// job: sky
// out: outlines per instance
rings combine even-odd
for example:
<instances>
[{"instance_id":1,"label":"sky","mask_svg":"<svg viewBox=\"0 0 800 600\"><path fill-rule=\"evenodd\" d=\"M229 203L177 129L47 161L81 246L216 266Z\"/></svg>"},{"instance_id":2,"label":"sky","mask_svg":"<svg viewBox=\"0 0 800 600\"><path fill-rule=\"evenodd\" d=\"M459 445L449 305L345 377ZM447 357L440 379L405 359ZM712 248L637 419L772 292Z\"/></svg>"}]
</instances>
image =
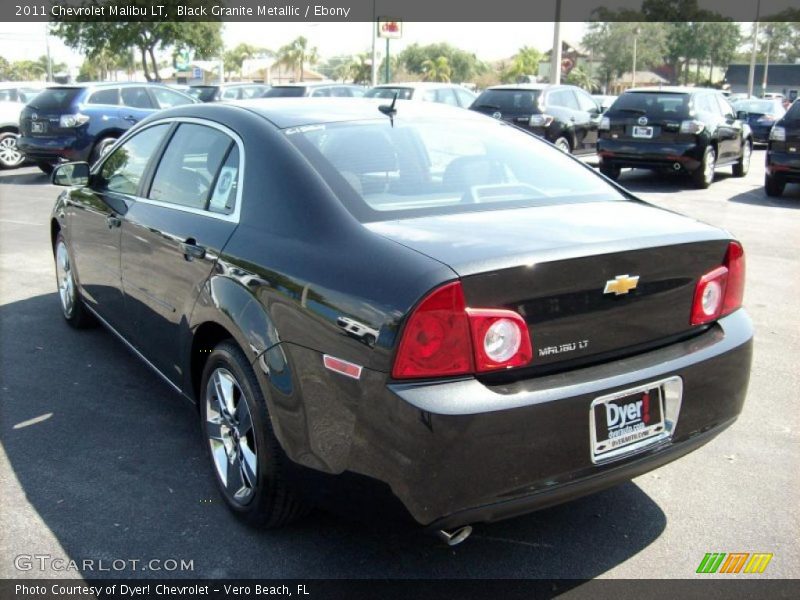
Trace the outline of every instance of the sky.
<instances>
[{"instance_id":1,"label":"sky","mask_svg":"<svg viewBox=\"0 0 800 600\"><path fill-rule=\"evenodd\" d=\"M445 42L475 53L481 60L489 61L511 57L523 45L533 46L543 51L552 47L553 23L442 23L408 22L403 24L403 39L392 40L390 50L392 54L415 42L422 44ZM229 48L243 42L275 50L300 35L307 37L311 45L317 47L322 58L371 51L371 22L303 23L236 22L225 24L222 35L225 46ZM0 55L10 61L38 58L46 52L45 23L20 23L0 22ZM54 61L67 63L68 67L78 67L83 60L79 54L64 46L60 39L50 36L50 50ZM562 40L579 43L586 26L582 23L562 23ZM378 40L378 47L382 52L385 47L385 40Z\"/></svg>"}]
</instances>

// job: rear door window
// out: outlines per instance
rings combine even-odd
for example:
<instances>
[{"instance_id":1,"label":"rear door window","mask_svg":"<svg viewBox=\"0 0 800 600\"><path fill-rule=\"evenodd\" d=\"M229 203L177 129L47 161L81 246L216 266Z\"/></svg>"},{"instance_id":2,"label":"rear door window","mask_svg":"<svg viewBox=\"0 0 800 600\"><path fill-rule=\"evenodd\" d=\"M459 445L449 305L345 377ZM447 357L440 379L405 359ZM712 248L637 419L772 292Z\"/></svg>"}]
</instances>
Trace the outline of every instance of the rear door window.
<instances>
[{"instance_id":1,"label":"rear door window","mask_svg":"<svg viewBox=\"0 0 800 600\"><path fill-rule=\"evenodd\" d=\"M106 191L130 195L137 195L142 178L148 163L158 147L170 126L165 123L146 128L126 141L112 152L103 162L98 175L97 186L100 191Z\"/></svg>"},{"instance_id":2,"label":"rear door window","mask_svg":"<svg viewBox=\"0 0 800 600\"><path fill-rule=\"evenodd\" d=\"M148 197L153 200L201 210L209 209L209 197L212 197L212 205L217 212L225 211L229 199L228 195L232 182L228 181L233 171L238 175L238 157L233 165L228 165L225 185L217 181L217 177L231 150L235 144L229 136L218 129L193 123L182 123L171 138L156 171Z\"/></svg>"},{"instance_id":3,"label":"rear door window","mask_svg":"<svg viewBox=\"0 0 800 600\"><path fill-rule=\"evenodd\" d=\"M588 112L599 112L598 106L594 99L588 94L580 90L575 90L574 92L577 98L578 104L581 111Z\"/></svg>"},{"instance_id":4,"label":"rear door window","mask_svg":"<svg viewBox=\"0 0 800 600\"><path fill-rule=\"evenodd\" d=\"M568 89L562 89L550 92L547 97L547 105L550 106L565 108L572 110L579 110L579 106L576 98L572 91Z\"/></svg>"},{"instance_id":5,"label":"rear door window","mask_svg":"<svg viewBox=\"0 0 800 600\"><path fill-rule=\"evenodd\" d=\"M234 100L240 98L240 88L228 88L223 91L222 96L222 100Z\"/></svg>"},{"instance_id":6,"label":"rear door window","mask_svg":"<svg viewBox=\"0 0 800 600\"><path fill-rule=\"evenodd\" d=\"M118 105L119 101L119 90L116 88L111 88L109 89L99 90L91 94L88 100L88 104L114 105Z\"/></svg>"},{"instance_id":7,"label":"rear door window","mask_svg":"<svg viewBox=\"0 0 800 600\"><path fill-rule=\"evenodd\" d=\"M518 114L525 113L529 114L537 110L537 101L540 94L540 90L488 90L482 93L474 103L476 108L487 108L500 111L504 114Z\"/></svg>"},{"instance_id":8,"label":"rear door window","mask_svg":"<svg viewBox=\"0 0 800 600\"><path fill-rule=\"evenodd\" d=\"M142 87L125 87L121 89L121 97L123 105L134 108L147 109L156 108L147 92L146 88Z\"/></svg>"},{"instance_id":9,"label":"rear door window","mask_svg":"<svg viewBox=\"0 0 800 600\"><path fill-rule=\"evenodd\" d=\"M159 108L167 108L187 104L191 101L183 95L170 89L155 87L150 89Z\"/></svg>"}]
</instances>

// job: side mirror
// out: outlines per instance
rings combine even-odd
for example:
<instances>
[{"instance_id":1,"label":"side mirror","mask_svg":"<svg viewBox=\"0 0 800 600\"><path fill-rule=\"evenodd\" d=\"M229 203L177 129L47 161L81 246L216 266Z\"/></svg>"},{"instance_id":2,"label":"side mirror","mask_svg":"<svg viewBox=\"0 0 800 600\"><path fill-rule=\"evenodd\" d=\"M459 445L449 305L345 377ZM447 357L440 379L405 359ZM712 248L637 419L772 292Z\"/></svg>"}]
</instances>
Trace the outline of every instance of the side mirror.
<instances>
[{"instance_id":1,"label":"side mirror","mask_svg":"<svg viewBox=\"0 0 800 600\"><path fill-rule=\"evenodd\" d=\"M72 187L83 187L88 186L89 182L90 168L88 162L73 162L60 165L53 171L51 180L54 185Z\"/></svg>"},{"instance_id":2,"label":"side mirror","mask_svg":"<svg viewBox=\"0 0 800 600\"><path fill-rule=\"evenodd\" d=\"M737 119L743 121L747 121L749 114L747 111L741 110L736 112L736 117Z\"/></svg>"}]
</instances>

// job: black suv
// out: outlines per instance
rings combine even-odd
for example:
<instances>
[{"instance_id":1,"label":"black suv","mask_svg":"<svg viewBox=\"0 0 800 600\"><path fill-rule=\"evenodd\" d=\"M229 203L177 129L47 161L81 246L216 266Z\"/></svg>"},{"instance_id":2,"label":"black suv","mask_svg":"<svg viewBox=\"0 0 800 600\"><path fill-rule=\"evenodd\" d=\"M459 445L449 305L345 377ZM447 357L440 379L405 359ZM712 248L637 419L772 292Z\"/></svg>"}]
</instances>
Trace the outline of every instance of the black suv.
<instances>
[{"instance_id":1,"label":"black suv","mask_svg":"<svg viewBox=\"0 0 800 600\"><path fill-rule=\"evenodd\" d=\"M595 153L601 109L597 102L582 89L568 85L512 84L491 87L482 92L469 108L501 119L528 130L546 139L564 151L579 154Z\"/></svg>"},{"instance_id":2,"label":"black suv","mask_svg":"<svg viewBox=\"0 0 800 600\"><path fill-rule=\"evenodd\" d=\"M743 177L749 168L753 142L750 126L744 123L731 105L718 90L674 87L670 88L641 88L627 91L616 100L601 119L598 146L601 173L616 181L622 167L664 169L690 173L696 188L706 188L713 182L715 168L732 164L734 176Z\"/></svg>"},{"instance_id":3,"label":"black suv","mask_svg":"<svg viewBox=\"0 0 800 600\"><path fill-rule=\"evenodd\" d=\"M783 192L787 182L800 183L800 101L796 100L781 119L772 127L769 137L766 159L765 192L769 196L780 196Z\"/></svg>"}]
</instances>

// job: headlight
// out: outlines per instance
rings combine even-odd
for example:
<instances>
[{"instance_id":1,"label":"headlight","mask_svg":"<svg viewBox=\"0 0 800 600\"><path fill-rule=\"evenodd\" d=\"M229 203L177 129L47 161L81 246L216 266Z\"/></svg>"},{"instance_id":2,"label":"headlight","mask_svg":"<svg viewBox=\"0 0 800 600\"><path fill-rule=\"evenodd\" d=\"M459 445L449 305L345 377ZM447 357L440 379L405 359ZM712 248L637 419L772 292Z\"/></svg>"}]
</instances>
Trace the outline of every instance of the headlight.
<instances>
[{"instance_id":1,"label":"headlight","mask_svg":"<svg viewBox=\"0 0 800 600\"><path fill-rule=\"evenodd\" d=\"M773 141L786 141L786 132L784 127L780 126L773 126L770 132L769 139Z\"/></svg>"},{"instance_id":2,"label":"headlight","mask_svg":"<svg viewBox=\"0 0 800 600\"><path fill-rule=\"evenodd\" d=\"M89 120L89 116L79 113L74 114L62 115L59 120L59 124L61 128L71 128L78 127L88 122Z\"/></svg>"},{"instance_id":3,"label":"headlight","mask_svg":"<svg viewBox=\"0 0 800 600\"><path fill-rule=\"evenodd\" d=\"M553 122L554 118L553 116L545 114L535 114L530 117L529 122L530 127L547 127Z\"/></svg>"}]
</instances>

